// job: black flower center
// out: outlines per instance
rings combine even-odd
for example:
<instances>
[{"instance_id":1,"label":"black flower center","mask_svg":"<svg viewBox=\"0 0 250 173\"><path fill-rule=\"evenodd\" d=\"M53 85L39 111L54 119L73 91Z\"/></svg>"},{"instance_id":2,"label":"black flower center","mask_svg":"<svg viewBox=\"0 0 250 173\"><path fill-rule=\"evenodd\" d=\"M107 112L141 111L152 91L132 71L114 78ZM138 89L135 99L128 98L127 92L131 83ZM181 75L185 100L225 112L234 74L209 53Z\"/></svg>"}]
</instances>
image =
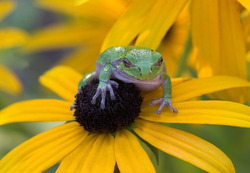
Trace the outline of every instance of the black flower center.
<instances>
[{"instance_id":1,"label":"black flower center","mask_svg":"<svg viewBox=\"0 0 250 173\"><path fill-rule=\"evenodd\" d=\"M80 125L84 127L84 129L91 133L114 133L120 129L125 128L132 124L138 116L140 112L140 107L143 100L142 96L140 95L140 91L132 84L125 83L118 80L114 80L119 84L118 88L113 87L114 93L116 98L115 100L111 100L109 91L107 91L106 96L105 105L105 109L100 109L101 96L97 97L96 104L92 104L91 101L95 93L99 83L98 79L93 79L93 80L83 87L82 87L80 92L76 95L76 102L74 107L75 109L74 115L76 120Z\"/></svg>"}]
</instances>

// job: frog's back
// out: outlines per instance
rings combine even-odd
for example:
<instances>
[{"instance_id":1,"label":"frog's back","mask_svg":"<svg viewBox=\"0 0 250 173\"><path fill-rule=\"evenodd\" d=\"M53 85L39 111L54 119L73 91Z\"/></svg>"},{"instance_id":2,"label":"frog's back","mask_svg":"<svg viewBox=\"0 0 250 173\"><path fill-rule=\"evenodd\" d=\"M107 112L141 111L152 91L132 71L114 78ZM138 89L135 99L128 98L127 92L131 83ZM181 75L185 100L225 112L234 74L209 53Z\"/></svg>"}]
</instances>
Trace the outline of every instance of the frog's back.
<instances>
[{"instance_id":1,"label":"frog's back","mask_svg":"<svg viewBox=\"0 0 250 173\"><path fill-rule=\"evenodd\" d=\"M129 53L133 54L137 54L139 55L134 58L138 58L139 61L143 60L144 56L143 55L145 52L152 51L151 49L143 47L130 46L127 46L123 47L112 47L107 49L100 54L96 62L98 64L104 66L107 64L111 64L109 63L116 61L114 60L118 60L123 57L127 54Z\"/></svg>"},{"instance_id":2,"label":"frog's back","mask_svg":"<svg viewBox=\"0 0 250 173\"><path fill-rule=\"evenodd\" d=\"M104 66L107 64L109 64L114 61L119 59L124 52L125 52L126 48L127 47L112 47L110 48L109 48L102 52L99 56L96 62L98 64Z\"/></svg>"}]
</instances>

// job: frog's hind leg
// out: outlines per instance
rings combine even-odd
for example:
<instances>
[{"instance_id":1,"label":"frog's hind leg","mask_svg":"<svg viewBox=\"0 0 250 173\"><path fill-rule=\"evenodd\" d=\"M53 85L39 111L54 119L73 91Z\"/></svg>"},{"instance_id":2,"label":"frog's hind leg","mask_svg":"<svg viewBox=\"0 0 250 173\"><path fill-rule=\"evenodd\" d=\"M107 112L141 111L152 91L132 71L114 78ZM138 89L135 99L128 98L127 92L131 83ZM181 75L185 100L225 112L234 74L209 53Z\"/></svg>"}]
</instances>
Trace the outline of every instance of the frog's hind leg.
<instances>
[{"instance_id":1,"label":"frog's hind leg","mask_svg":"<svg viewBox=\"0 0 250 173\"><path fill-rule=\"evenodd\" d=\"M156 104L160 103L160 106L156 112L158 114L160 114L163 108L166 106L175 113L178 113L178 110L173 107L172 104L171 100L172 94L172 86L170 77L164 72L163 75L162 75L165 80L162 85L163 91L163 97L154 101L150 104L152 106Z\"/></svg>"},{"instance_id":2,"label":"frog's hind leg","mask_svg":"<svg viewBox=\"0 0 250 173\"><path fill-rule=\"evenodd\" d=\"M81 90L82 87L86 85L86 84L90 82L90 80L92 80L95 76L96 78L96 72L91 72L93 73L89 73L83 76L78 85L78 90L77 94L80 94ZM70 107L71 112L73 110L76 103L76 99Z\"/></svg>"}]
</instances>

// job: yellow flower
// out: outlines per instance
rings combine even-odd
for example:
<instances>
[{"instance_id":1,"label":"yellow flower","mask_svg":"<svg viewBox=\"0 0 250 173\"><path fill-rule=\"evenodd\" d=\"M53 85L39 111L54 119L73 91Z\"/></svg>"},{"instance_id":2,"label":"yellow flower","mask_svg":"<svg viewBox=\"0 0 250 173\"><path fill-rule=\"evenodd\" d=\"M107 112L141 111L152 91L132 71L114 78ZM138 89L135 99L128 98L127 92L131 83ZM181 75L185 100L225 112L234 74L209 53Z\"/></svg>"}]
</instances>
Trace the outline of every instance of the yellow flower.
<instances>
[{"instance_id":1,"label":"yellow flower","mask_svg":"<svg viewBox=\"0 0 250 173\"><path fill-rule=\"evenodd\" d=\"M19 29L15 28L6 28L2 29L1 27L0 32L0 50L3 49L9 48L22 45L27 39L27 34L23 31ZM0 64L0 90L4 91L11 94L18 94L22 90L22 86L20 82L13 72L9 69ZM0 21L11 12L15 5L15 3L11 1L0 1Z\"/></svg>"},{"instance_id":2,"label":"yellow flower","mask_svg":"<svg viewBox=\"0 0 250 173\"><path fill-rule=\"evenodd\" d=\"M60 121L68 121L68 123L59 126L38 135L25 142L6 155L0 162L0 173L17 172L42 172L57 163L61 162L57 172L86 172L90 173L95 172L112 173L116 164L121 172L143 172L155 172L155 169L149 158L137 139L131 131L124 129L118 131L115 136L108 133L102 134L88 134L74 119L70 108L77 90L78 83L82 76L81 74L68 67L60 66L52 69L41 76L40 82L65 100L51 99L38 99L25 101L16 103L4 109L0 113L0 124L19 122ZM192 99L208 93L235 87L250 87L249 83L241 79L232 77L220 76L200 79L173 79L173 104L179 111L178 115L173 113L166 108L159 116L155 114L156 107L149 107L148 105L152 98L161 94L160 90L148 93L144 95L145 100L142 106L140 118L134 121L138 127L133 131L141 138L153 146L165 152L190 163L208 172L235 172L233 164L227 156L220 150L208 142L196 136L180 130L161 125L154 122L180 123L201 124L215 124L242 127L250 127L250 107L237 103L225 101L192 101Z\"/></svg>"},{"instance_id":3,"label":"yellow flower","mask_svg":"<svg viewBox=\"0 0 250 173\"><path fill-rule=\"evenodd\" d=\"M30 52L48 50L62 48L69 48L78 46L77 49L65 57L60 63L61 64L73 67L75 69L84 73L92 71L95 63L95 58L91 59L91 62L89 57L97 57L100 53L103 42L113 26L126 11L132 0L114 0L102 1L98 0L82 1L71 1L63 0L59 2L58 0L38 0L37 2L40 7L62 13L65 13L71 17L73 17L73 21L56 24L50 26L39 30L35 32L27 44L23 48L23 52ZM164 56L166 62L168 62L168 74L174 75L180 54L186 39L189 25L188 11L186 8L173 25L168 33L164 37L161 48L159 50ZM84 62L86 57L90 63L89 67L84 69L77 64ZM82 5L76 7L74 3L81 3ZM123 28L120 32L126 35ZM133 31L134 26L128 30ZM118 40L122 41L124 37ZM149 3L153 4L153 0ZM146 21L143 25L147 25ZM158 7L163 4L159 4ZM155 16L159 13L155 13ZM133 22L133 25L137 22Z\"/></svg>"},{"instance_id":4,"label":"yellow flower","mask_svg":"<svg viewBox=\"0 0 250 173\"><path fill-rule=\"evenodd\" d=\"M38 4L42 7L59 12L62 12L77 18L77 22L59 24L38 31L30 41L23 49L29 52L50 49L81 46L78 50L67 56L61 63L71 66L80 71L85 73L93 70L94 64L93 58L88 69L81 68L78 64L83 62L84 58L97 57L99 53L108 48L114 46L125 46L131 44L148 47L159 50L164 55L167 68L172 76L176 73L177 64L187 36L189 24L190 22L191 39L193 46L195 60L193 66L195 66L197 73L199 77L208 77L216 75L228 75L247 79L246 59L246 55L242 25L240 18L240 4L249 10L250 9L248 0L215 0L209 1L193 0L188 4L189 0L156 0L136 0L132 1L126 0L110 0L106 1L94 0L73 0L69 1L65 0L60 1L56 0L37 0ZM247 89L234 89L212 94L218 98L226 99L244 103L247 101ZM185 16L185 25L178 26L177 18L186 5L191 5L190 15L191 21L189 22L189 15ZM178 28L175 27L174 23L177 23ZM170 37L166 34L173 34Z\"/></svg>"},{"instance_id":5,"label":"yellow flower","mask_svg":"<svg viewBox=\"0 0 250 173\"><path fill-rule=\"evenodd\" d=\"M222 0L203 1L197 0L192 0L191 9L191 23L192 39L197 60L196 67L199 77L207 77L217 75L225 75L236 76L246 80L247 78L246 58L245 41L240 14L240 4L232 0L228 1ZM216 93L217 98L228 99L243 103L246 103L248 98L247 89L236 89L232 90L228 90L225 92ZM249 9L249 2L245 0L238 1L247 8Z\"/></svg>"},{"instance_id":6,"label":"yellow flower","mask_svg":"<svg viewBox=\"0 0 250 173\"><path fill-rule=\"evenodd\" d=\"M208 1L196 0L192 0L190 13L191 19L191 31L193 47L196 58L196 68L199 77L208 77L216 75L225 75L236 76L247 80L246 56L244 39L240 14L239 3L235 2L235 0L214 0ZM111 46L126 45L136 38L135 45L149 47L156 50L160 44L163 37L175 20L177 16L187 2L186 0L173 1L175 0L167 1L162 0L156 1L152 1L148 0L147 3L139 0L135 0L129 7L123 16L118 19L109 32L102 46L102 51ZM228 99L244 103L246 102L248 98L247 89L243 89L239 90L231 90L223 94L217 95L217 97ZM250 8L249 2L245 0L238 1L248 9ZM146 4L142 8L140 4ZM133 23L133 27L129 26Z\"/></svg>"}]
</instances>

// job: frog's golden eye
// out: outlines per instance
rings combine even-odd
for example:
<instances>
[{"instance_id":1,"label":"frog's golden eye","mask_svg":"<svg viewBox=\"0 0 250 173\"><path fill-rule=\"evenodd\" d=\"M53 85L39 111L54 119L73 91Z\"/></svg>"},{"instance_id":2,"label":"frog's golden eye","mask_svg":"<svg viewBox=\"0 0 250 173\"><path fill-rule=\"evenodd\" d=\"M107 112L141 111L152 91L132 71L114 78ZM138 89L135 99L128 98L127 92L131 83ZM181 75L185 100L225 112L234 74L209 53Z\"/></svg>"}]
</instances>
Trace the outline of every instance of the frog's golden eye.
<instances>
[{"instance_id":1,"label":"frog's golden eye","mask_svg":"<svg viewBox=\"0 0 250 173\"><path fill-rule=\"evenodd\" d=\"M163 58L162 57L153 65L157 66L161 66L161 65L163 62Z\"/></svg>"},{"instance_id":2,"label":"frog's golden eye","mask_svg":"<svg viewBox=\"0 0 250 173\"><path fill-rule=\"evenodd\" d=\"M127 68L134 67L134 65L126 58L124 58L123 61L124 66Z\"/></svg>"}]
</instances>

